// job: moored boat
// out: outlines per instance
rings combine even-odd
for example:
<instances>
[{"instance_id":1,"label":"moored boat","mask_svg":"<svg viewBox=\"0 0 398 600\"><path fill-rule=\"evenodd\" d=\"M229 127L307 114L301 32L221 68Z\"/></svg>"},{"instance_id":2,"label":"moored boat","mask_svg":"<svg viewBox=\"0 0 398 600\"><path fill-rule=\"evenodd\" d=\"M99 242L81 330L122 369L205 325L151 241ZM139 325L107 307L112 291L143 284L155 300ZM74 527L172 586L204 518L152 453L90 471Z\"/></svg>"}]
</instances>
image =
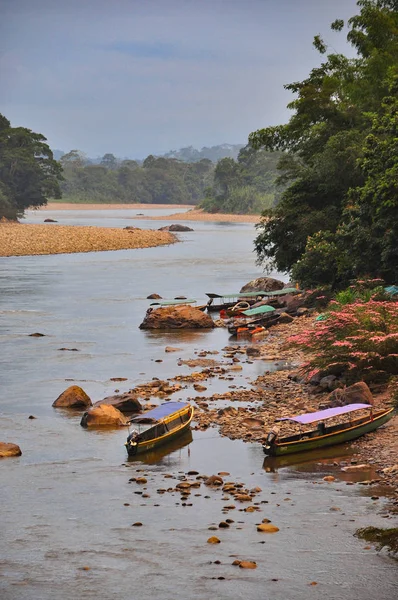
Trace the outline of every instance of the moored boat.
<instances>
[{"instance_id":1,"label":"moored boat","mask_svg":"<svg viewBox=\"0 0 398 600\"><path fill-rule=\"evenodd\" d=\"M375 411L372 405L358 403L332 408L310 413L277 419L277 422L287 421L299 424L301 426L318 423L317 428L307 431L301 430L298 434L280 438L278 426L272 428L263 447L264 453L270 456L279 456L301 452L305 452L351 441L358 438L367 433L373 431L385 423L393 416L395 409L391 408ZM326 421L342 415L350 415L349 420L343 423L330 424ZM355 419L351 419L351 413L362 410L370 411L366 415Z\"/></svg>"},{"instance_id":2,"label":"moored boat","mask_svg":"<svg viewBox=\"0 0 398 600\"><path fill-rule=\"evenodd\" d=\"M173 402L167 402L151 410L130 419L129 424L135 427L129 435L125 444L129 456L134 456L141 453L149 451L169 442L189 430L193 415L194 409L189 403Z\"/></svg>"},{"instance_id":3,"label":"moored boat","mask_svg":"<svg viewBox=\"0 0 398 600\"><path fill-rule=\"evenodd\" d=\"M162 308L168 307L177 306L187 305L192 306L202 311L206 310L207 306L206 304L200 305L196 305L197 301L194 299L175 299L173 300L155 301L150 304L150 306Z\"/></svg>"},{"instance_id":4,"label":"moored boat","mask_svg":"<svg viewBox=\"0 0 398 600\"><path fill-rule=\"evenodd\" d=\"M208 312L214 312L224 310L228 310L234 307L238 302L243 301L247 302L247 308L255 304L260 301L264 301L277 303L277 298L289 295L299 294L301 292L295 288L284 288L280 290L268 291L243 292L232 294L224 294L206 293L209 299L207 305Z\"/></svg>"}]
</instances>

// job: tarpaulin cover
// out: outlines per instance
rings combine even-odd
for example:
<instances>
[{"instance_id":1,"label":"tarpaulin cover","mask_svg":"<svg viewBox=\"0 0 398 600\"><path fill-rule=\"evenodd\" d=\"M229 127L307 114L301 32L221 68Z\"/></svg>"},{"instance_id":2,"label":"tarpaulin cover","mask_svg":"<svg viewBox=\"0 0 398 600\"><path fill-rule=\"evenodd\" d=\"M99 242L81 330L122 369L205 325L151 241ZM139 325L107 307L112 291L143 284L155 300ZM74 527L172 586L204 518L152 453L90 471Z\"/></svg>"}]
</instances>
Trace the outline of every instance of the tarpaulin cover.
<instances>
[{"instance_id":1,"label":"tarpaulin cover","mask_svg":"<svg viewBox=\"0 0 398 600\"><path fill-rule=\"evenodd\" d=\"M302 424L307 424L326 419L358 410L363 409L370 409L373 407L368 404L364 404L356 403L338 407L331 408L320 411L300 415L296 416L276 419L278 421L286 421L284 420L293 421Z\"/></svg>"},{"instance_id":2,"label":"tarpaulin cover","mask_svg":"<svg viewBox=\"0 0 398 600\"><path fill-rule=\"evenodd\" d=\"M178 411L190 405L187 403L173 402L169 402L161 405L136 417L133 418L129 421L132 423L138 423L141 421L147 421L149 420L155 422L159 421L173 413Z\"/></svg>"},{"instance_id":3,"label":"tarpaulin cover","mask_svg":"<svg viewBox=\"0 0 398 600\"><path fill-rule=\"evenodd\" d=\"M250 309L242 311L242 313L246 316L250 316L259 315L275 311L275 308L268 305L263 305Z\"/></svg>"},{"instance_id":4,"label":"tarpaulin cover","mask_svg":"<svg viewBox=\"0 0 398 600\"><path fill-rule=\"evenodd\" d=\"M384 288L386 292L390 294L391 295L397 295L398 293L398 286L394 285L387 287Z\"/></svg>"},{"instance_id":5,"label":"tarpaulin cover","mask_svg":"<svg viewBox=\"0 0 398 600\"><path fill-rule=\"evenodd\" d=\"M172 300L166 301L152 302L151 305L158 305L163 307L168 306L180 305L196 303L197 301L193 299L181 299L177 300Z\"/></svg>"}]
</instances>

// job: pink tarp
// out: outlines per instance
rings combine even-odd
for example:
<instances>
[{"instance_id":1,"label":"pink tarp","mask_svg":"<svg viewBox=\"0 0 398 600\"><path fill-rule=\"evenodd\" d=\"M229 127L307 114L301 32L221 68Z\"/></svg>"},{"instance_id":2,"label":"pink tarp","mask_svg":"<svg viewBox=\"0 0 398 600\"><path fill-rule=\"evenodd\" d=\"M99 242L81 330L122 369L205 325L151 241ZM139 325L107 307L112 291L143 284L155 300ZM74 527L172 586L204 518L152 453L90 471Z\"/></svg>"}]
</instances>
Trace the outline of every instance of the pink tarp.
<instances>
[{"instance_id":1,"label":"pink tarp","mask_svg":"<svg viewBox=\"0 0 398 600\"><path fill-rule=\"evenodd\" d=\"M372 409L372 406L368 404L363 404L358 403L354 404L351 404L339 407L331 408L320 411L295 416L276 419L278 421L293 421L302 424L307 424L319 421L344 414L362 409Z\"/></svg>"}]
</instances>

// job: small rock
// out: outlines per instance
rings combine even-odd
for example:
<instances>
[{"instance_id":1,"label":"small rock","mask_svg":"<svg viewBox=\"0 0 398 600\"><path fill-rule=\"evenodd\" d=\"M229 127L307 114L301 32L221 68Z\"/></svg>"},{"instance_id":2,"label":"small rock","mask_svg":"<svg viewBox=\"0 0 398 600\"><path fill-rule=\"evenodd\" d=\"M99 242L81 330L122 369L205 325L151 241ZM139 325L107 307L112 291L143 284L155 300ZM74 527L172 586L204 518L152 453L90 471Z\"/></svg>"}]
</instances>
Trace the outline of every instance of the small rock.
<instances>
[{"instance_id":1,"label":"small rock","mask_svg":"<svg viewBox=\"0 0 398 600\"><path fill-rule=\"evenodd\" d=\"M220 543L220 539L215 536L210 536L212 537L208 538L207 543L212 544L216 544Z\"/></svg>"},{"instance_id":2,"label":"small rock","mask_svg":"<svg viewBox=\"0 0 398 600\"><path fill-rule=\"evenodd\" d=\"M257 526L257 531L261 532L270 533L274 533L279 531L279 528L274 525L273 525L270 523L261 523L261 524Z\"/></svg>"}]
</instances>

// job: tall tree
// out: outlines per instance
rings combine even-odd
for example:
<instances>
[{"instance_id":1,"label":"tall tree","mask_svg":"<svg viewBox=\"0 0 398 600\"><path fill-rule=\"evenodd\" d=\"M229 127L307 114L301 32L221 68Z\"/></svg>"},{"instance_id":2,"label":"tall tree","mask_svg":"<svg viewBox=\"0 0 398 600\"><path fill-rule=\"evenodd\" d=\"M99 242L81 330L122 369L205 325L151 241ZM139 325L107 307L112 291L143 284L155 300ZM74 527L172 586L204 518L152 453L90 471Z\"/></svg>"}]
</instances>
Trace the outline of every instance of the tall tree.
<instances>
[{"instance_id":1,"label":"tall tree","mask_svg":"<svg viewBox=\"0 0 398 600\"><path fill-rule=\"evenodd\" d=\"M59 182L62 178L62 168L53 158L53 154L46 142L46 138L41 134L35 133L23 127L13 128L4 116L0 114L0 217L16 218L22 215L25 209L46 204L48 197L56 198L61 196Z\"/></svg>"},{"instance_id":2,"label":"tall tree","mask_svg":"<svg viewBox=\"0 0 398 600\"><path fill-rule=\"evenodd\" d=\"M355 59L348 59L340 54L328 54L325 61L303 81L290 84L284 87L298 96L288 106L294 113L287 124L259 130L250 134L249 141L253 147L284 151L284 156L280 162L281 175L279 181L287 186L278 205L264 213L264 218L259 226L255 246L259 261L282 271L290 271L295 264L302 259L309 238L321 230L334 234L342 221L350 189L362 188L367 174L361 166L360 159L364 151L365 141L372 127L372 114L380 109L382 98L388 94L388 78L391 68L398 63L398 0L358 0L359 13L348 21L350 28L347 38L359 53ZM327 47L317 35L313 43L322 56L327 54ZM330 27L339 32L345 24L338 19Z\"/></svg>"}]
</instances>

